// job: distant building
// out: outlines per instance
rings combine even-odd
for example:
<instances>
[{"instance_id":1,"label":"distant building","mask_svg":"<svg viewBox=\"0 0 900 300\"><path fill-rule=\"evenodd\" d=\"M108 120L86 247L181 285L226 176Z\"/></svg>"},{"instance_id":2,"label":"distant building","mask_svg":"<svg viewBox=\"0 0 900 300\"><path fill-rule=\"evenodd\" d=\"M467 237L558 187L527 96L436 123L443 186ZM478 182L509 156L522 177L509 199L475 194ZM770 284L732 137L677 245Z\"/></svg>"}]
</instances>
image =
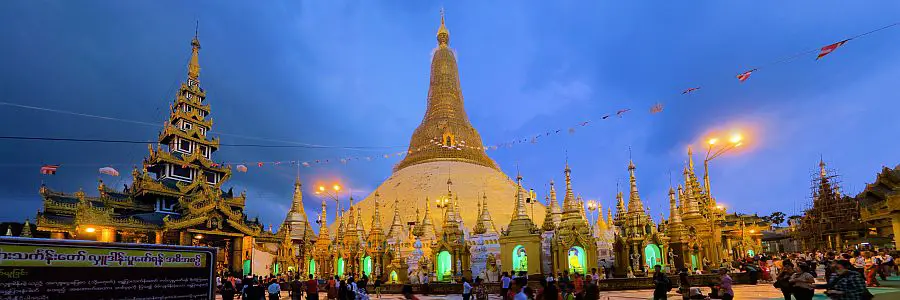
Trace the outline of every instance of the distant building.
<instances>
[{"instance_id":1,"label":"distant building","mask_svg":"<svg viewBox=\"0 0 900 300\"><path fill-rule=\"evenodd\" d=\"M893 168L885 167L880 172L873 183L867 184L865 189L855 197L862 204L861 218L867 225L867 232L877 237L869 238L863 241L877 248L900 249L900 165Z\"/></svg>"}]
</instances>

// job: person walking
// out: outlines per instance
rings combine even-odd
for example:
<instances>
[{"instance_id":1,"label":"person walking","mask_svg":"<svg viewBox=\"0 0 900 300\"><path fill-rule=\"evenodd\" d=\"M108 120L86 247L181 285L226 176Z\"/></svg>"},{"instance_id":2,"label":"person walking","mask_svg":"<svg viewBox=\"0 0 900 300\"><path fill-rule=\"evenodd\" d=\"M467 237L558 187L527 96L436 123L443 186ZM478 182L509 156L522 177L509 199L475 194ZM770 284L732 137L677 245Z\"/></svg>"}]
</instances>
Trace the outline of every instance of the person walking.
<instances>
[{"instance_id":1,"label":"person walking","mask_svg":"<svg viewBox=\"0 0 900 300\"><path fill-rule=\"evenodd\" d=\"M463 300L469 300L471 299L472 291L473 287L465 277L461 278L463 288L462 295Z\"/></svg>"},{"instance_id":2,"label":"person walking","mask_svg":"<svg viewBox=\"0 0 900 300\"><path fill-rule=\"evenodd\" d=\"M733 279L728 275L728 269L719 269L720 280L718 293L721 299L726 300L730 300L734 299L733 283Z\"/></svg>"},{"instance_id":3,"label":"person walking","mask_svg":"<svg viewBox=\"0 0 900 300\"><path fill-rule=\"evenodd\" d=\"M229 274L226 280L222 284L221 290L222 300L233 300L237 290L234 281L233 276Z\"/></svg>"},{"instance_id":4,"label":"person walking","mask_svg":"<svg viewBox=\"0 0 900 300\"><path fill-rule=\"evenodd\" d=\"M339 276L335 275L333 279L329 279L327 283L327 299L331 300L338 299L340 286L340 280Z\"/></svg>"},{"instance_id":5,"label":"person walking","mask_svg":"<svg viewBox=\"0 0 900 300\"><path fill-rule=\"evenodd\" d=\"M672 283L670 279L662 271L661 265L654 265L654 273L652 278L654 285L653 300L667 300L667 292L672 288Z\"/></svg>"},{"instance_id":6,"label":"person walking","mask_svg":"<svg viewBox=\"0 0 900 300\"><path fill-rule=\"evenodd\" d=\"M809 265L805 264L801 264L795 271L788 280L792 285L793 287L791 291L796 300L811 300L814 295L814 290L815 278L809 271Z\"/></svg>"},{"instance_id":7,"label":"person walking","mask_svg":"<svg viewBox=\"0 0 900 300\"><path fill-rule=\"evenodd\" d=\"M318 293L318 283L314 278L312 274L308 275L308 279L305 283L305 288L306 296L307 300L319 300Z\"/></svg>"},{"instance_id":8,"label":"person walking","mask_svg":"<svg viewBox=\"0 0 900 300\"><path fill-rule=\"evenodd\" d=\"M840 260L835 263L836 277L830 284L828 289L825 293L832 299L839 300L861 300L872 299L872 296L866 288L865 281L860 273L852 270L853 266L849 261L844 260Z\"/></svg>"},{"instance_id":9,"label":"person walking","mask_svg":"<svg viewBox=\"0 0 900 300\"><path fill-rule=\"evenodd\" d=\"M381 292L382 286L381 288L382 282L380 277L379 277L377 278L376 278L373 284L376 295L376 299L380 299L381 297Z\"/></svg>"},{"instance_id":10,"label":"person walking","mask_svg":"<svg viewBox=\"0 0 900 300\"><path fill-rule=\"evenodd\" d=\"M489 297L486 289L483 283L483 280L479 277L480 278L476 278L474 287L473 292L474 295L476 300L488 300Z\"/></svg>"},{"instance_id":11,"label":"person walking","mask_svg":"<svg viewBox=\"0 0 900 300\"><path fill-rule=\"evenodd\" d=\"M280 300L281 287L275 278L271 279L267 288L268 295L268 299L271 300Z\"/></svg>"},{"instance_id":12,"label":"person walking","mask_svg":"<svg viewBox=\"0 0 900 300\"><path fill-rule=\"evenodd\" d=\"M792 285L789 280L794 272L794 268L793 264L788 260L784 260L782 267L779 272L775 280L774 287L775 287L781 290L785 300L792 300Z\"/></svg>"},{"instance_id":13,"label":"person walking","mask_svg":"<svg viewBox=\"0 0 900 300\"><path fill-rule=\"evenodd\" d=\"M501 297L505 300L509 300L508 294L509 294L511 279L508 274L507 272L503 272L501 279Z\"/></svg>"},{"instance_id":14,"label":"person walking","mask_svg":"<svg viewBox=\"0 0 900 300\"><path fill-rule=\"evenodd\" d=\"M289 295L292 300L303 300L304 283L301 279L300 275L294 275L289 285L290 289L289 290Z\"/></svg>"}]
</instances>

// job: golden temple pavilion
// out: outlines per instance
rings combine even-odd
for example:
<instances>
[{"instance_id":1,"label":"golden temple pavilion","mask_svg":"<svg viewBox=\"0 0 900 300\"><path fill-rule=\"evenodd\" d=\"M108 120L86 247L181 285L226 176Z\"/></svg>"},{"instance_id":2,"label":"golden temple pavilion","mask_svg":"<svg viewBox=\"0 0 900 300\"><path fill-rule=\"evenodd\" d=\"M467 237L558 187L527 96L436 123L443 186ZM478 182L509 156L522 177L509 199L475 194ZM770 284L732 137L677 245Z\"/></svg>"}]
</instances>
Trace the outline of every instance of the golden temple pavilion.
<instances>
[{"instance_id":1,"label":"golden temple pavilion","mask_svg":"<svg viewBox=\"0 0 900 300\"><path fill-rule=\"evenodd\" d=\"M94 197L82 190L72 193L57 192L42 184L40 191L43 201L43 210L37 214L37 230L48 232L53 239L76 239L116 242L214 246L219 248L218 258L219 270L237 272L262 274L279 272L281 268L298 270L303 267L315 237L303 208L300 181L296 181L293 203L279 232L266 231L258 220L248 218L244 211L246 199L245 192L237 193L223 187L232 174L231 168L215 162L212 157L219 147L219 139L206 136L213 126L207 92L200 85L199 40L196 35L191 42L192 47L186 82L181 83L155 147L151 145L141 168L131 171L132 183L119 191L100 181Z\"/></svg>"}]
</instances>

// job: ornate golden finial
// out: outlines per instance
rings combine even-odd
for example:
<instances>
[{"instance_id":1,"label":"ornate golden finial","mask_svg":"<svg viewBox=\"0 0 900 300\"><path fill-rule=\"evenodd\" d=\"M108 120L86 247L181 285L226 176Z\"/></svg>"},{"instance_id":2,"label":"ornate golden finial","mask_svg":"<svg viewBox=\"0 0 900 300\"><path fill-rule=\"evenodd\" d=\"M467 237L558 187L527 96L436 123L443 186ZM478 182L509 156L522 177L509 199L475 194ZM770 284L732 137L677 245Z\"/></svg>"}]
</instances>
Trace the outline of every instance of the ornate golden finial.
<instances>
[{"instance_id":1,"label":"ornate golden finial","mask_svg":"<svg viewBox=\"0 0 900 300\"><path fill-rule=\"evenodd\" d=\"M820 155L820 160L819 164L820 170L820 177L824 180L827 176L826 164L825 164L823 159Z\"/></svg>"},{"instance_id":2,"label":"ornate golden finial","mask_svg":"<svg viewBox=\"0 0 900 300\"><path fill-rule=\"evenodd\" d=\"M437 36L437 38L439 46L445 46L445 47L449 45L449 32L445 25L444 9L442 7L440 12L441 18L441 24L438 31Z\"/></svg>"},{"instance_id":3,"label":"ornate golden finial","mask_svg":"<svg viewBox=\"0 0 900 300\"><path fill-rule=\"evenodd\" d=\"M691 172L693 172L694 168L693 155L692 147L690 146L688 146L688 152L689 160L688 167Z\"/></svg>"},{"instance_id":4,"label":"ornate golden finial","mask_svg":"<svg viewBox=\"0 0 900 300\"><path fill-rule=\"evenodd\" d=\"M189 72L188 74L190 79L197 80L199 77L200 70L199 61L199 51L201 47L200 44L198 34L199 36L199 21L195 30L195 35L191 42L192 47L192 51L191 58L189 64Z\"/></svg>"}]
</instances>

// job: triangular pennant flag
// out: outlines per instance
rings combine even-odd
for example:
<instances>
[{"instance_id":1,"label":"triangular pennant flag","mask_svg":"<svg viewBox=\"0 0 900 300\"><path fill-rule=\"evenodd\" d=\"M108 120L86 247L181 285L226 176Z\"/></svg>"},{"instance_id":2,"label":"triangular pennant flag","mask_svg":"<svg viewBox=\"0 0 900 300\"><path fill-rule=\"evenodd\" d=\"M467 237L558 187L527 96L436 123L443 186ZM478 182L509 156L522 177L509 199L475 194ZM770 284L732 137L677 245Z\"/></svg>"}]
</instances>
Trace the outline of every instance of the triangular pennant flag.
<instances>
[{"instance_id":1,"label":"triangular pennant flag","mask_svg":"<svg viewBox=\"0 0 900 300\"><path fill-rule=\"evenodd\" d=\"M839 42L828 45L821 48L819 53L816 58L816 60L818 60L823 57L831 53L848 41L849 40L844 40Z\"/></svg>"},{"instance_id":2,"label":"triangular pennant flag","mask_svg":"<svg viewBox=\"0 0 900 300\"><path fill-rule=\"evenodd\" d=\"M663 111L663 106L661 103L657 103L650 108L650 113L653 114L659 113Z\"/></svg>"},{"instance_id":3,"label":"triangular pennant flag","mask_svg":"<svg viewBox=\"0 0 900 300\"><path fill-rule=\"evenodd\" d=\"M40 170L40 173L44 175L55 175L59 166L60 165L43 165Z\"/></svg>"},{"instance_id":4,"label":"triangular pennant flag","mask_svg":"<svg viewBox=\"0 0 900 300\"><path fill-rule=\"evenodd\" d=\"M263 167L264 163L262 162L258 162L258 167Z\"/></svg>"},{"instance_id":5,"label":"triangular pennant flag","mask_svg":"<svg viewBox=\"0 0 900 300\"><path fill-rule=\"evenodd\" d=\"M754 69L747 71L736 76L737 79L742 83L747 80L750 76L752 72L756 71L758 69Z\"/></svg>"},{"instance_id":6,"label":"triangular pennant flag","mask_svg":"<svg viewBox=\"0 0 900 300\"><path fill-rule=\"evenodd\" d=\"M689 88L683 91L682 94L687 94L700 89L700 87L691 87L693 88Z\"/></svg>"}]
</instances>

